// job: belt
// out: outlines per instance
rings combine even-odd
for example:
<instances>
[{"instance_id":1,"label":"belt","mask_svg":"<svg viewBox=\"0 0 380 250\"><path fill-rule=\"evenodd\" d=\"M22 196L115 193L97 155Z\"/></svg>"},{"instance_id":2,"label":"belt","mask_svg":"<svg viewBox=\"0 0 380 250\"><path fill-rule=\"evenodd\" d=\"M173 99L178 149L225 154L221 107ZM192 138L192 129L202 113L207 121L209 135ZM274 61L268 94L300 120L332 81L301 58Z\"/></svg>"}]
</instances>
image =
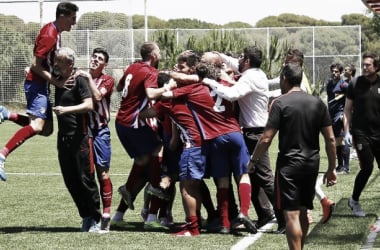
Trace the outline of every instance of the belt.
<instances>
[{"instance_id":1,"label":"belt","mask_svg":"<svg viewBox=\"0 0 380 250\"><path fill-rule=\"evenodd\" d=\"M257 134L263 133L264 129L264 127L254 127L250 128L243 128L243 132L246 133L244 132L249 132Z\"/></svg>"}]
</instances>

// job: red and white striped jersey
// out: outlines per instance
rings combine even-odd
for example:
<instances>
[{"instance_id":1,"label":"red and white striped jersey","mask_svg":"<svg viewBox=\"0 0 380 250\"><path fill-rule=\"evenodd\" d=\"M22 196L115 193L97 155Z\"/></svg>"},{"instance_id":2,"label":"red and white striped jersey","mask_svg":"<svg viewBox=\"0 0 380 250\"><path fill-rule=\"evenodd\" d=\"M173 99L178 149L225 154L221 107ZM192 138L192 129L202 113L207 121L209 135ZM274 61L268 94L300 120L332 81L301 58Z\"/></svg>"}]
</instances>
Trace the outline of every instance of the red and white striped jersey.
<instances>
[{"instance_id":1,"label":"red and white striped jersey","mask_svg":"<svg viewBox=\"0 0 380 250\"><path fill-rule=\"evenodd\" d=\"M95 83L103 98L98 102L94 102L94 110L89 113L90 121L90 125L91 129L100 129L107 125L110 120L110 106L111 96L113 91L114 85L114 79L111 75L103 74L98 78L94 79Z\"/></svg>"}]
</instances>

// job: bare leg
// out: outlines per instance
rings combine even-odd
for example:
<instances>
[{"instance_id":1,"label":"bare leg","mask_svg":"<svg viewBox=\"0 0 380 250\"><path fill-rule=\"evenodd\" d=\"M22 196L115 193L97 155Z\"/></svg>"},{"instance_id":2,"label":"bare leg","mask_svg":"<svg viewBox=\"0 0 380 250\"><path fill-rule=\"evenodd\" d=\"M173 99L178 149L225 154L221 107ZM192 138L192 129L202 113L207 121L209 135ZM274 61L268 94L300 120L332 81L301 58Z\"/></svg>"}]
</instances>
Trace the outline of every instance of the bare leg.
<instances>
[{"instance_id":1,"label":"bare leg","mask_svg":"<svg viewBox=\"0 0 380 250\"><path fill-rule=\"evenodd\" d=\"M292 211L288 210L284 210L284 214L286 222L286 235L288 243L288 246L290 250L301 250L303 247L304 240L307 234L308 229L307 212L306 208L302 208L299 210L294 210Z\"/></svg>"}]
</instances>

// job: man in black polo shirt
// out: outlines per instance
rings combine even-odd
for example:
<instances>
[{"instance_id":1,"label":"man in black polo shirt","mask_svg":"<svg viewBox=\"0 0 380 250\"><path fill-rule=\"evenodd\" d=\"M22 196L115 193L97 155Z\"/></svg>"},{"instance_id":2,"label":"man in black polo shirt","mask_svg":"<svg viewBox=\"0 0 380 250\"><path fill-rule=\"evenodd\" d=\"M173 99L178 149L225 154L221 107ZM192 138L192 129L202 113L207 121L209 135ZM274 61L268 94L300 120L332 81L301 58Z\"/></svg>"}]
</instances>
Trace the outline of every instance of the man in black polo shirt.
<instances>
[{"instance_id":1,"label":"man in black polo shirt","mask_svg":"<svg viewBox=\"0 0 380 250\"><path fill-rule=\"evenodd\" d=\"M276 163L275 188L275 204L277 209L283 212L286 223L286 233L289 249L303 249L309 226L307 215L307 209L313 209L313 201L315 193L315 186L319 170L320 160L320 153L319 134L323 134L328 162L328 169L325 174L327 186L335 185L336 181L335 161L336 163L335 139L328 110L326 106L321 100L302 91L300 87L302 76L302 69L299 63L288 63L283 67L280 79L281 91L283 95L275 99L272 103L267 123L262 136L259 140L251 157L249 167L253 168L268 149L275 135L279 130L279 151Z\"/></svg>"},{"instance_id":2,"label":"man in black polo shirt","mask_svg":"<svg viewBox=\"0 0 380 250\"><path fill-rule=\"evenodd\" d=\"M58 153L58 157L65 184L69 191L78 209L79 213L82 218L82 232L99 232L97 225L101 217L99 193L95 178L94 164L92 154L92 139L89 134L88 125L88 112L93 109L92 93L88 85L88 80L82 76L74 76L75 70L74 68L75 54L73 50L64 46L57 51L54 63L54 73L60 77L65 78L72 78L73 84L72 89L56 89L55 101L56 103L53 110L57 116L58 122L58 138L57 143Z\"/></svg>"},{"instance_id":3,"label":"man in black polo shirt","mask_svg":"<svg viewBox=\"0 0 380 250\"><path fill-rule=\"evenodd\" d=\"M360 170L357 175L355 181L352 195L349 199L348 204L352 210L354 216L360 217L364 217L365 215L359 202L359 198L366 185L374 167L374 158L379 164L380 160L380 121L379 117L380 113L380 79L377 73L380 69L380 59L378 55L373 53L365 53L363 56L363 70L362 75L352 81L349 86L347 91L345 104L344 115L345 142L349 145L353 145L356 149L360 166ZM351 125L352 139L350 132Z\"/></svg>"}]
</instances>

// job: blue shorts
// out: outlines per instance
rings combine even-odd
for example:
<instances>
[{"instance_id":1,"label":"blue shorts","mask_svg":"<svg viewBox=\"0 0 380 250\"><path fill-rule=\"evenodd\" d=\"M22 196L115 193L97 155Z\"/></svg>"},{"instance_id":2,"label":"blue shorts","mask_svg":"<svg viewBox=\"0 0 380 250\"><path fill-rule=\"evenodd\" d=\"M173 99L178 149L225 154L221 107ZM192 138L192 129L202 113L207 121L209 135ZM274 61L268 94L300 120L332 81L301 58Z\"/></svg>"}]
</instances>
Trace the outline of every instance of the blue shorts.
<instances>
[{"instance_id":1,"label":"blue shorts","mask_svg":"<svg viewBox=\"0 0 380 250\"><path fill-rule=\"evenodd\" d=\"M208 161L210 165L211 176L215 178L230 177L232 173L236 176L239 176L245 173L249 173L247 168L249 160L249 153L242 134L239 132L233 132L226 134L222 135L210 141L209 146L209 159Z\"/></svg>"},{"instance_id":2,"label":"blue shorts","mask_svg":"<svg viewBox=\"0 0 380 250\"><path fill-rule=\"evenodd\" d=\"M180 181L185 180L189 180L193 179L200 180L202 179L205 173L206 165L206 155L207 153L203 147L189 147L191 148L187 148L183 149L183 150L179 164L179 179Z\"/></svg>"},{"instance_id":3,"label":"blue shorts","mask_svg":"<svg viewBox=\"0 0 380 250\"><path fill-rule=\"evenodd\" d=\"M95 165L106 169L109 169L110 165L111 157L111 143L110 130L108 126L105 127L99 130L92 130L93 138L94 158Z\"/></svg>"},{"instance_id":4,"label":"blue shorts","mask_svg":"<svg viewBox=\"0 0 380 250\"><path fill-rule=\"evenodd\" d=\"M49 94L50 92L47 84L36 83L31 81L25 81L24 86L25 93L27 102L27 108L26 113L32 116L46 120L52 120L53 118L52 112L52 108L51 104L49 100Z\"/></svg>"},{"instance_id":5,"label":"blue shorts","mask_svg":"<svg viewBox=\"0 0 380 250\"><path fill-rule=\"evenodd\" d=\"M119 139L124 148L130 157L131 158L135 158L147 154L152 154L157 147L161 144L160 138L159 138L157 133L153 131L151 127L147 126L136 128L126 127L122 125L117 122L115 122L116 131Z\"/></svg>"}]
</instances>

